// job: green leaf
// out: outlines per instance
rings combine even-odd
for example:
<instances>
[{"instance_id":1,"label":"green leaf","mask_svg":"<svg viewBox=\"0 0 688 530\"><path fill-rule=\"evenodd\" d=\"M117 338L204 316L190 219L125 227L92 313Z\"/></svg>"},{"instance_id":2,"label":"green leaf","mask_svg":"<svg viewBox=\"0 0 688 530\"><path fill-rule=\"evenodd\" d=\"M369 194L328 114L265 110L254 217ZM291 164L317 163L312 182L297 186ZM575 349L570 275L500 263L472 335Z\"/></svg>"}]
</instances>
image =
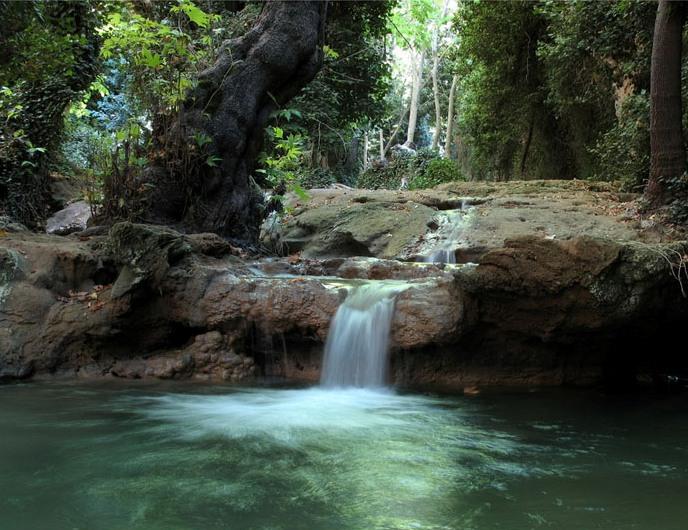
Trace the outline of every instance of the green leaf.
<instances>
[{"instance_id":1,"label":"green leaf","mask_svg":"<svg viewBox=\"0 0 688 530\"><path fill-rule=\"evenodd\" d=\"M335 59L339 58L339 53L334 50L329 46L324 44L323 48L324 56L328 58Z\"/></svg>"},{"instance_id":2,"label":"green leaf","mask_svg":"<svg viewBox=\"0 0 688 530\"><path fill-rule=\"evenodd\" d=\"M181 7L184 12L192 22L203 28L207 27L209 20L209 15L196 6L191 2L187 2L189 3L184 3Z\"/></svg>"},{"instance_id":3,"label":"green leaf","mask_svg":"<svg viewBox=\"0 0 688 530\"><path fill-rule=\"evenodd\" d=\"M309 196L307 192L302 187L297 184L295 184L292 190L300 199L305 201L309 199Z\"/></svg>"},{"instance_id":4,"label":"green leaf","mask_svg":"<svg viewBox=\"0 0 688 530\"><path fill-rule=\"evenodd\" d=\"M216 155L212 155L206 159L206 164L211 167L217 167L222 160L222 158Z\"/></svg>"},{"instance_id":5,"label":"green leaf","mask_svg":"<svg viewBox=\"0 0 688 530\"><path fill-rule=\"evenodd\" d=\"M157 53L152 53L148 50L144 49L141 54L142 58L142 64L150 68L156 68L162 64L162 59Z\"/></svg>"}]
</instances>

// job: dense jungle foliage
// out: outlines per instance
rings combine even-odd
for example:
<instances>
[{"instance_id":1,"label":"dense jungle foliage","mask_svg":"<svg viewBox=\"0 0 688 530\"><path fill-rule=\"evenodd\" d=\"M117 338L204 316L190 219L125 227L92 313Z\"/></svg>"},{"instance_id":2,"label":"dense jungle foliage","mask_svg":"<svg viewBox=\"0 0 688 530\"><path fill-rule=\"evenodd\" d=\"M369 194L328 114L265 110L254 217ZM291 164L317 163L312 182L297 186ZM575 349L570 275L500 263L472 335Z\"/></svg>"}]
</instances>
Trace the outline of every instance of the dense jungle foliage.
<instances>
[{"instance_id":1,"label":"dense jungle foliage","mask_svg":"<svg viewBox=\"0 0 688 530\"><path fill-rule=\"evenodd\" d=\"M316 77L286 104L274 104L252 172L252 181L263 190L275 189L278 196L290 190L306 198L308 188L339 184L377 188L421 188L452 180L589 179L622 181L627 189L641 192L650 172L650 76L656 1L624 0L606 2L572 1L392 0L380 2L330 2L322 44L322 64ZM223 157L212 149L214 138L200 131L183 138L183 149L162 134L178 125L202 73L214 63L226 40L244 36L264 12L264 3L201 0L44 2L0 0L2 58L0 62L0 193L3 213L36 228L60 205L54 193L55 183L70 180L100 215L110 218L139 218L138 198L151 181L142 177L151 163L164 155L175 164L175 172L194 178L194 167L221 168ZM683 76L688 72L688 59L683 59ZM683 123L688 122L684 104Z\"/></svg>"}]
</instances>

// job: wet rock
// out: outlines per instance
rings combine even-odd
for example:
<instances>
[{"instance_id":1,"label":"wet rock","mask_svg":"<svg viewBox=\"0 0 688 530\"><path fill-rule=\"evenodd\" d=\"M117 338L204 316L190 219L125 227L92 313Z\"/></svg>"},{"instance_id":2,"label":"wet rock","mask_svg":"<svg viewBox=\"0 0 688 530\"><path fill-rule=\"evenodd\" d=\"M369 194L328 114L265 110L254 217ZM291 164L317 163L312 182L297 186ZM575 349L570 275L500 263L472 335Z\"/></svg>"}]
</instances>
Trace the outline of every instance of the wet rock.
<instances>
[{"instance_id":1,"label":"wet rock","mask_svg":"<svg viewBox=\"0 0 688 530\"><path fill-rule=\"evenodd\" d=\"M374 256L384 258L393 258L401 254L404 248L414 243L419 234L424 233L434 214L434 210L419 203L375 202L355 202L347 199L333 204L326 204L313 208L308 207L298 212L285 225L282 240L289 252L302 249L304 257L327 257Z\"/></svg>"},{"instance_id":2,"label":"wet rock","mask_svg":"<svg viewBox=\"0 0 688 530\"><path fill-rule=\"evenodd\" d=\"M48 234L61 235L66 235L85 230L92 215L90 205L85 201L77 201L52 215L46 222L46 231Z\"/></svg>"},{"instance_id":3,"label":"wet rock","mask_svg":"<svg viewBox=\"0 0 688 530\"><path fill-rule=\"evenodd\" d=\"M22 232L28 232L28 228L27 228L22 224L13 220L7 216L0 216L0 231L3 231L11 233Z\"/></svg>"},{"instance_id":4,"label":"wet rock","mask_svg":"<svg viewBox=\"0 0 688 530\"><path fill-rule=\"evenodd\" d=\"M168 353L157 353L141 358L117 360L111 368L110 373L117 377L133 379L149 378L170 379L187 379L191 377L208 380L223 380L235 382L254 377L256 372L255 364L252 358L247 356L238 354L231 350L226 351L227 339L218 331L212 331L207 333L196 336L192 344L184 349Z\"/></svg>"},{"instance_id":5,"label":"wet rock","mask_svg":"<svg viewBox=\"0 0 688 530\"><path fill-rule=\"evenodd\" d=\"M440 225L437 221L443 210L472 208L454 242L457 262L477 262L486 252L503 247L506 241L528 236L565 240L584 235L612 240L660 242L668 239L662 234L657 235L634 225L623 213L634 205L627 202L638 196L620 193L612 184L575 181L524 181L507 183L457 182L443 185L436 189L411 191L367 190L312 190L309 202L298 207L293 218L287 218L283 231L289 253L302 251L304 257L316 258L366 256L411 260L423 253L424 241L434 238Z\"/></svg>"},{"instance_id":6,"label":"wet rock","mask_svg":"<svg viewBox=\"0 0 688 530\"><path fill-rule=\"evenodd\" d=\"M191 238L166 228L124 223L114 226L107 238L95 236L90 241L26 233L9 234L0 241L0 372L5 379L70 371L84 377L185 378L237 381L265 372L316 379L331 319L350 287L365 281L403 282L405 288L397 297L391 337L393 373L398 384L443 384L455 388L491 384L590 384L612 373L632 374L641 368L650 373L658 367L675 370L688 363L667 346L674 330L682 330L687 321L688 309L669 261L688 252L687 243L649 245L589 236L550 240L534 235L511 238L498 248L487 248L475 266L438 266L372 258L288 259L249 264L214 249L223 245L211 237ZM275 356L255 345L256 329L265 334L279 351Z\"/></svg>"},{"instance_id":7,"label":"wet rock","mask_svg":"<svg viewBox=\"0 0 688 530\"><path fill-rule=\"evenodd\" d=\"M123 222L113 226L109 233L108 247L113 260L122 267L120 274L113 287L112 298L118 298L142 287L154 288L162 279L172 265L191 252L192 248L181 234L166 227Z\"/></svg>"}]
</instances>

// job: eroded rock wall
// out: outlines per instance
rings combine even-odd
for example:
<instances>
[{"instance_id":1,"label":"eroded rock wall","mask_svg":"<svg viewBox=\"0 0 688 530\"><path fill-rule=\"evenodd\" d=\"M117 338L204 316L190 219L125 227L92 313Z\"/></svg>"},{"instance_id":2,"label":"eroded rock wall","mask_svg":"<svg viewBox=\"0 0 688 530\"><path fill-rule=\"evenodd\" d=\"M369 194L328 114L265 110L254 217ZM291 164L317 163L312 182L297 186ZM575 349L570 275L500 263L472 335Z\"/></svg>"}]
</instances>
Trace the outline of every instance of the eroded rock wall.
<instances>
[{"instance_id":1,"label":"eroded rock wall","mask_svg":"<svg viewBox=\"0 0 688 530\"><path fill-rule=\"evenodd\" d=\"M592 384L606 378L632 379L640 374L687 367L682 353L663 344L687 323L688 305L671 270L671 260L684 255L687 247L679 243L650 246L632 242L622 243L584 236L561 241L528 236L506 241L503 247L487 251L477 264L454 267L364 258L313 260L296 258L250 262L224 240L208 234L186 236L164 228L124 223L113 226L108 236L42 236L25 233L7 235L0 245L0 378L12 379L55 374L90 376L186 378L239 381L265 374L316 380L329 324L351 281L405 281L407 287L397 298L392 330L392 373L397 384L458 387L470 384Z\"/></svg>"}]
</instances>

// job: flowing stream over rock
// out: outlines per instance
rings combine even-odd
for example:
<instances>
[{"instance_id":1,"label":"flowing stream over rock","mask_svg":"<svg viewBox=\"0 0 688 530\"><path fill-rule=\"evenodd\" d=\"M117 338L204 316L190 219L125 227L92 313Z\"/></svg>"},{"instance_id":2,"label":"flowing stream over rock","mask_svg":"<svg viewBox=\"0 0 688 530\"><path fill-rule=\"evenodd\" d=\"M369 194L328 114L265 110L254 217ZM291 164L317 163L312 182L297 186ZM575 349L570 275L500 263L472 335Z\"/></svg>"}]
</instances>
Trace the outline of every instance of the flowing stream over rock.
<instances>
[{"instance_id":1,"label":"flowing stream over rock","mask_svg":"<svg viewBox=\"0 0 688 530\"><path fill-rule=\"evenodd\" d=\"M352 288L346 299L339 307L333 319L327 340L321 380L321 384L326 387L354 386L359 387L380 387L385 384L387 369L387 355L396 294L405 289L404 283L383 281L366 283Z\"/></svg>"},{"instance_id":2,"label":"flowing stream over rock","mask_svg":"<svg viewBox=\"0 0 688 530\"><path fill-rule=\"evenodd\" d=\"M468 213L465 209L465 205L462 204L461 209L444 211L438 221L439 227L437 231L439 242L434 244L429 254L422 258L422 261L428 263L436 263L457 264L456 251L466 220Z\"/></svg>"}]
</instances>

